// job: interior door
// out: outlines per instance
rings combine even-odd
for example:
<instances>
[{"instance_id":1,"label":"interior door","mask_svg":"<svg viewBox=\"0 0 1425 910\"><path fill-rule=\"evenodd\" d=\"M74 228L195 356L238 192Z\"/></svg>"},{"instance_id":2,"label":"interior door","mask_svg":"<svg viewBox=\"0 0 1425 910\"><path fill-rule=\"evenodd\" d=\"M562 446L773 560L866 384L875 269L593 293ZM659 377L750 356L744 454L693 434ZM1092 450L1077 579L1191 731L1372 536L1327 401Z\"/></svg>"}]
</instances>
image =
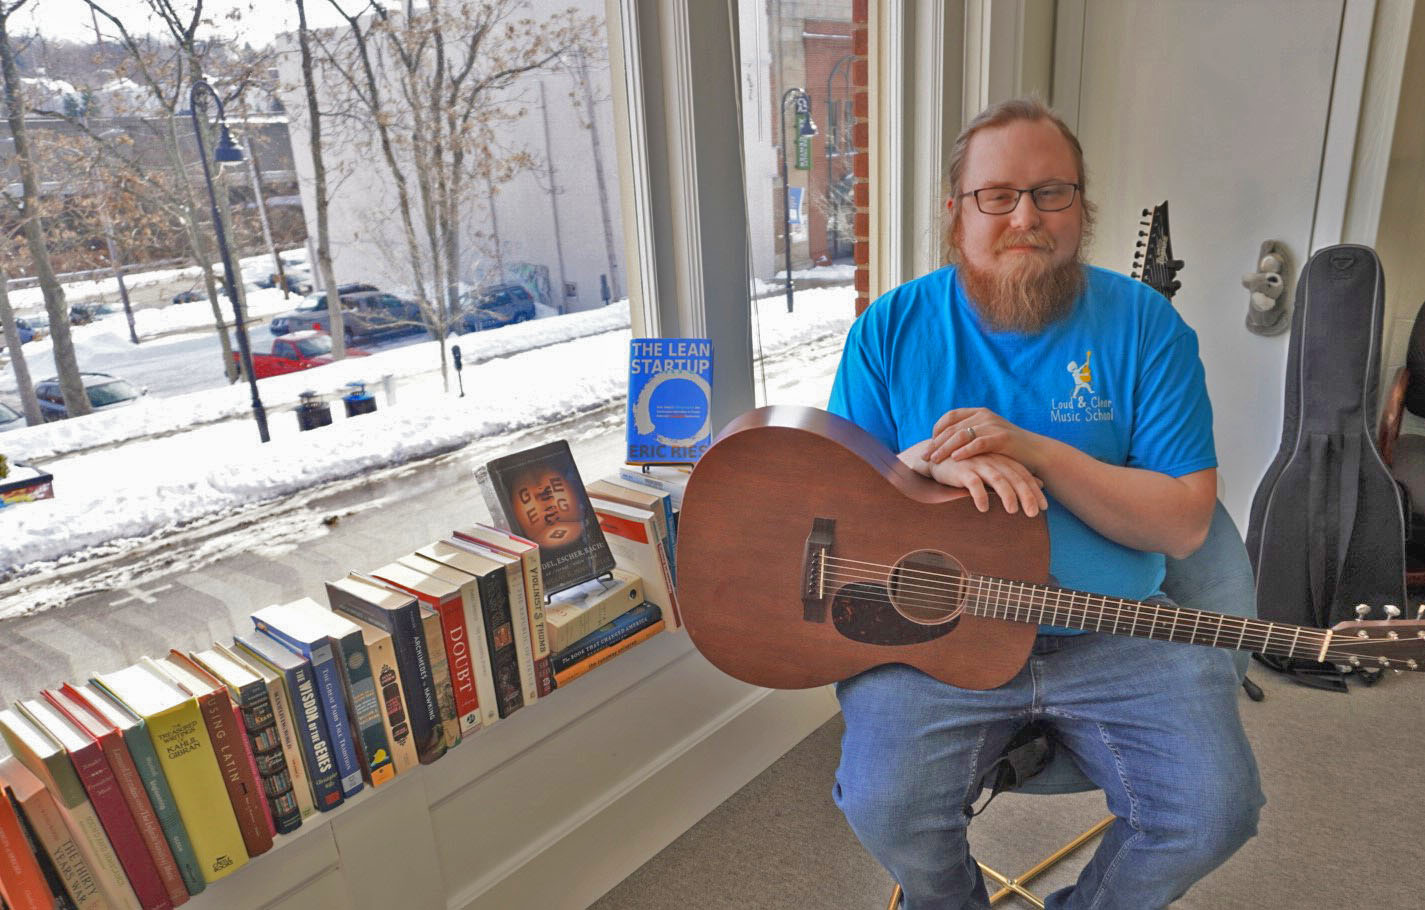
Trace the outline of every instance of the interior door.
<instances>
[{"instance_id":1,"label":"interior door","mask_svg":"<svg viewBox=\"0 0 1425 910\"><path fill-rule=\"evenodd\" d=\"M1245 329L1248 294L1239 281L1253 270L1262 240L1277 239L1290 252L1288 296L1309 251L1338 44L1341 38L1344 0L1173 0L1088 0L1058 4L1054 104L1077 114L1077 128L1087 159L1090 198L1098 204L1099 220L1090 260L1127 273L1130 268L1142 208L1169 199L1173 252L1186 263L1174 304L1197 332L1212 402L1223 501L1244 532L1252 495L1280 442L1287 336L1258 337Z\"/></svg>"}]
</instances>

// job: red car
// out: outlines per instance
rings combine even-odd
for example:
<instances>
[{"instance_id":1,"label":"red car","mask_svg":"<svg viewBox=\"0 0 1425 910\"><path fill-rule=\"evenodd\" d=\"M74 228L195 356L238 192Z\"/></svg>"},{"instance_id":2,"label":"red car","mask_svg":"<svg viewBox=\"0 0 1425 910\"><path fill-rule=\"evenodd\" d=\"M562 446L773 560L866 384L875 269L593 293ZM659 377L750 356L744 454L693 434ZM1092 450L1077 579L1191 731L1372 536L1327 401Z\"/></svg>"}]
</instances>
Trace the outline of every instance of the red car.
<instances>
[{"instance_id":1,"label":"red car","mask_svg":"<svg viewBox=\"0 0 1425 910\"><path fill-rule=\"evenodd\" d=\"M333 362L331 337L325 333L311 330L290 333L274 339L271 352L253 352L252 357L254 373L258 379L306 370ZM349 347L346 352L348 356L368 356L369 352ZM235 352L233 356L237 360L241 355Z\"/></svg>"}]
</instances>

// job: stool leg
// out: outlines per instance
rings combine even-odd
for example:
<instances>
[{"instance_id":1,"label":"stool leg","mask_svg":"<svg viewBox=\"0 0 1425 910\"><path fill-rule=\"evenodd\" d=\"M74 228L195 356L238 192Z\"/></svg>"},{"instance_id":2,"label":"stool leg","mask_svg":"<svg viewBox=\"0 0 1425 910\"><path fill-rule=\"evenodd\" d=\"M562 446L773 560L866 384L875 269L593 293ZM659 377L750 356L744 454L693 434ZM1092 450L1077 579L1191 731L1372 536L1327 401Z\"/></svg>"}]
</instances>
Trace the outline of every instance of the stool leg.
<instances>
[{"instance_id":1,"label":"stool leg","mask_svg":"<svg viewBox=\"0 0 1425 910\"><path fill-rule=\"evenodd\" d=\"M987 874L1003 887L989 898L992 905L1013 894L1017 894L1029 901L1038 908L1044 908L1043 902L1023 887L1086 843L1099 835L1113 822L1115 817L1110 815L1099 822L1016 878L1008 878L981 863L979 865L982 873Z\"/></svg>"},{"instance_id":2,"label":"stool leg","mask_svg":"<svg viewBox=\"0 0 1425 910\"><path fill-rule=\"evenodd\" d=\"M893 891L887 910L898 910L901 902L902 892L900 885L896 884Z\"/></svg>"}]
</instances>

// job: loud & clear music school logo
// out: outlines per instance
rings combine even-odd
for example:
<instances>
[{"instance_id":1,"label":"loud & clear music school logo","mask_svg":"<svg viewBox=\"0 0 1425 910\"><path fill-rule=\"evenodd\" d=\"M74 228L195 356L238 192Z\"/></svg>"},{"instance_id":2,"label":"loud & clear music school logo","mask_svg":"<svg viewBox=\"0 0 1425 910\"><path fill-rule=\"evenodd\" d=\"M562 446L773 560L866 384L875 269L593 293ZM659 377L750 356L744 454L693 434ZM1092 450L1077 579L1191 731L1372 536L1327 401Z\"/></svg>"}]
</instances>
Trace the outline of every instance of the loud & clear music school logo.
<instances>
[{"instance_id":1,"label":"loud & clear music school logo","mask_svg":"<svg viewBox=\"0 0 1425 910\"><path fill-rule=\"evenodd\" d=\"M1113 401L1095 388L1092 362L1092 351L1086 351L1083 361L1070 360L1066 367L1073 387L1065 399L1051 399L1051 420L1056 423L1113 421Z\"/></svg>"}]
</instances>

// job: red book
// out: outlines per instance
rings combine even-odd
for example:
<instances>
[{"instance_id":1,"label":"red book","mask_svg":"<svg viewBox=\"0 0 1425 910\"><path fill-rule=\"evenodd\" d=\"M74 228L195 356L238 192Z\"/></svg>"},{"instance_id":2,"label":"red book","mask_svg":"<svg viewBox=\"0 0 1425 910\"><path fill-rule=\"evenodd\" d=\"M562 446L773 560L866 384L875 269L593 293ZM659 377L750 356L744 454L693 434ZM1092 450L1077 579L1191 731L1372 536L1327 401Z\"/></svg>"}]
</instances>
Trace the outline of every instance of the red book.
<instances>
[{"instance_id":1,"label":"red book","mask_svg":"<svg viewBox=\"0 0 1425 910\"><path fill-rule=\"evenodd\" d=\"M20 710L63 746L133 890L144 910L171 910L173 904L121 792L116 778L97 740L46 701L26 698L19 703Z\"/></svg>"},{"instance_id":2,"label":"red book","mask_svg":"<svg viewBox=\"0 0 1425 910\"><path fill-rule=\"evenodd\" d=\"M0 787L0 897L11 910L53 910L55 902L13 806Z\"/></svg>"},{"instance_id":3,"label":"red book","mask_svg":"<svg viewBox=\"0 0 1425 910\"><path fill-rule=\"evenodd\" d=\"M259 787L260 792L262 778L258 767L250 738L245 735L241 738L243 750L250 770ZM275 823L268 800L264 797L260 802L268 830L272 835L276 833ZM246 732L244 716L240 707L236 702L232 702L230 697L236 725L240 731Z\"/></svg>"},{"instance_id":4,"label":"red book","mask_svg":"<svg viewBox=\"0 0 1425 910\"><path fill-rule=\"evenodd\" d=\"M165 658L155 661L144 657L145 662L161 676L172 680L184 691L196 699L210 737L229 798L249 856L255 857L268 851L273 846L273 833L265 807L266 802L252 764L243 752L247 737L236 719L232 702L225 686L180 652L173 648Z\"/></svg>"},{"instance_id":5,"label":"red book","mask_svg":"<svg viewBox=\"0 0 1425 910\"><path fill-rule=\"evenodd\" d=\"M152 807L140 776L118 729L92 707L78 690L66 683L58 690L43 690L41 695L99 744L114 775L122 795L172 903L177 906L187 902L189 895L160 823Z\"/></svg>"}]
</instances>

